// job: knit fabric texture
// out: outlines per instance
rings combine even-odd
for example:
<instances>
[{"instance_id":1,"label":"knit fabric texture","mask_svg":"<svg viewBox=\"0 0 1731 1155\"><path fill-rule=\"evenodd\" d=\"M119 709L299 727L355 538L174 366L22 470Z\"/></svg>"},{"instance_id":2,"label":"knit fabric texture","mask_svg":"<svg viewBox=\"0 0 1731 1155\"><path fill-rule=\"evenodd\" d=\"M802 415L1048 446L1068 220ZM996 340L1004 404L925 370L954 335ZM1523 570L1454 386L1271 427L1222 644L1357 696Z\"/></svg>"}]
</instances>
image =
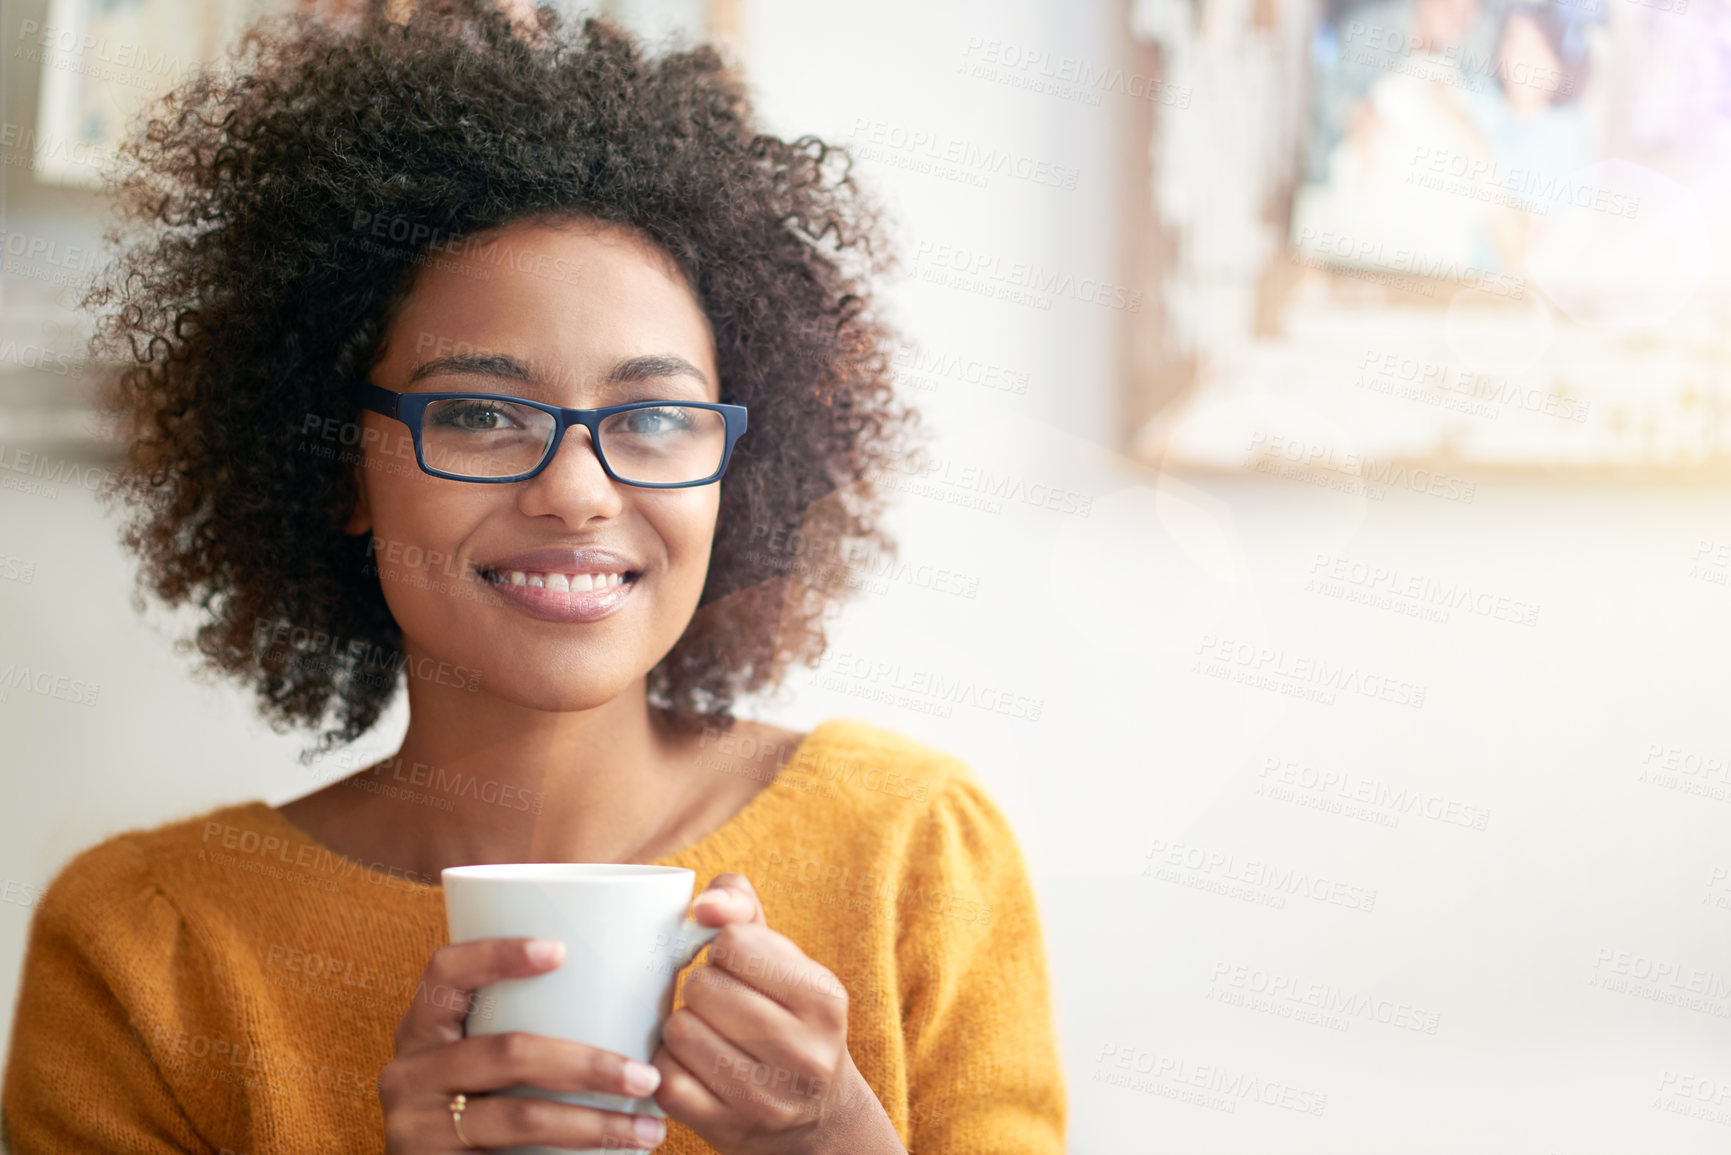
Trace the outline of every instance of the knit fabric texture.
<instances>
[{"instance_id":1,"label":"knit fabric texture","mask_svg":"<svg viewBox=\"0 0 1731 1155\"><path fill-rule=\"evenodd\" d=\"M312 838L262 799L110 838L72 858L45 891L33 915L0 1106L0 1120L13 1155L78 1152L328 1155L384 1152L383 1117L375 1080L394 1054L394 1029L414 996L431 953L448 940L442 888L340 855ZM1025 862L1008 823L965 761L867 722L837 717L813 728L778 775L729 820L693 845L655 862L695 870L694 894L719 872L743 873L760 895L768 924L834 973L849 994L848 1050L912 1155L1049 1155L1063 1150L1067 1110L1041 929ZM671 1118L660 1153L691 1155L715 1150ZM681 1005L687 970L680 973L673 1005Z\"/></svg>"}]
</instances>

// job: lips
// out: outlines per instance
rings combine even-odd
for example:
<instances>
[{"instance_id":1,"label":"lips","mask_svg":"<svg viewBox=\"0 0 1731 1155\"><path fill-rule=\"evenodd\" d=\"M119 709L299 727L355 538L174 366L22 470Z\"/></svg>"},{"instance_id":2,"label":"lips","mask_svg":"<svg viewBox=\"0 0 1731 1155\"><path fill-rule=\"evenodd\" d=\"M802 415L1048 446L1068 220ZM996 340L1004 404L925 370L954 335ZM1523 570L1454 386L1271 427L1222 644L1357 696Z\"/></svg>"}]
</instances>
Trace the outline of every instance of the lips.
<instances>
[{"instance_id":1,"label":"lips","mask_svg":"<svg viewBox=\"0 0 1731 1155\"><path fill-rule=\"evenodd\" d=\"M503 557L475 566L481 577L496 585L524 586L582 591L607 588L635 580L642 571L632 559L616 551L600 547L544 547Z\"/></svg>"},{"instance_id":2,"label":"lips","mask_svg":"<svg viewBox=\"0 0 1731 1155\"><path fill-rule=\"evenodd\" d=\"M546 547L498 558L476 567L477 574L509 604L533 617L554 622L591 622L608 616L626 601L642 571L636 562L621 553L599 547Z\"/></svg>"}]
</instances>

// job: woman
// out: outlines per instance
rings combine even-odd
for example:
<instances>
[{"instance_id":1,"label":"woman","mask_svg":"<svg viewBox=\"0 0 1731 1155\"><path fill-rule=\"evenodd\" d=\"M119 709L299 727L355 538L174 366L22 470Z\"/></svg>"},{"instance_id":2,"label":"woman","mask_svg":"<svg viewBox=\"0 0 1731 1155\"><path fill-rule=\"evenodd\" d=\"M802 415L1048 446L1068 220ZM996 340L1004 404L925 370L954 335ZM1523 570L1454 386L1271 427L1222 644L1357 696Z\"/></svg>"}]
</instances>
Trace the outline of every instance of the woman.
<instances>
[{"instance_id":1,"label":"woman","mask_svg":"<svg viewBox=\"0 0 1731 1155\"><path fill-rule=\"evenodd\" d=\"M243 69L190 81L134 147L120 202L161 230L93 294L109 348L131 354L112 399L135 433L121 491L139 507L127 536L156 595L206 611L197 646L210 664L253 685L273 723L322 725L327 748L363 735L406 682L409 728L396 755L278 808L258 800L107 840L66 865L38 906L28 950L3 1099L13 1151L441 1152L522 1144L735 1153L1061 1150L1065 1107L1032 889L1012 833L968 766L866 722L833 718L804 735L731 718L732 703L822 656L824 622L850 582L834 554L887 546L869 476L901 454L913 420L893 398L885 326L866 309L868 278L885 270L881 235L834 149L756 133L742 92L707 48L652 60L602 22L568 35L548 11L368 17L352 32L270 25L249 37ZM438 871L449 865L514 861L647 862L690 867L707 883L693 916L724 931L682 979L653 1064L533 1034L463 1037L477 987L559 966L560 945L502 939L447 945ZM669 1120L488 1093L517 1085L653 1097Z\"/></svg>"},{"instance_id":2,"label":"woman","mask_svg":"<svg viewBox=\"0 0 1731 1155\"><path fill-rule=\"evenodd\" d=\"M1576 171L1598 158L1597 133L1583 100L1590 69L1584 20L1571 18L1571 13L1550 5L1520 3L1503 11L1494 70L1494 84L1468 91L1463 104L1482 145L1475 159L1485 163L1491 175L1481 182L1502 194L1486 208L1486 237L1502 269L1525 270L1529 225L1534 216L1549 216L1554 208L1570 204L1558 195L1581 183Z\"/></svg>"}]
</instances>

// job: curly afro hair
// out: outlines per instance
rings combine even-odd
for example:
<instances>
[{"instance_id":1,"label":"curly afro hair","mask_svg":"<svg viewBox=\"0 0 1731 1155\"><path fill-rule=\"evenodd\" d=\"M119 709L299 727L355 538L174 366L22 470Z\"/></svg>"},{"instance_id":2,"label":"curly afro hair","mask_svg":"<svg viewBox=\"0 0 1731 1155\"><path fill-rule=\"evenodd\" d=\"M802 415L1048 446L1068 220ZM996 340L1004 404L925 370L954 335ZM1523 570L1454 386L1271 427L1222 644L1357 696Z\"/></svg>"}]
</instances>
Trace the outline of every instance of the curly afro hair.
<instances>
[{"instance_id":1,"label":"curly afro hair","mask_svg":"<svg viewBox=\"0 0 1731 1155\"><path fill-rule=\"evenodd\" d=\"M807 135L791 142L756 130L742 85L707 44L654 56L613 25L591 17L574 34L549 7L516 21L473 0L392 18L377 4L349 28L268 18L249 29L224 67L199 71L150 110L110 180L119 218L107 236L124 249L83 301L101 318L91 352L122 362L102 399L130 444L107 494L134 506L122 540L143 562L133 603L142 610L146 587L170 605L197 602L204 620L180 648L202 654L204 669L248 683L273 728L324 727L316 751L352 741L373 726L402 684L402 640L368 556L369 538L342 531L357 498L351 466L302 432L323 422L357 423L347 385L378 362L385 328L438 247L518 220L581 217L629 228L659 244L681 267L715 333L723 393L751 407L751 426L724 478L714 546L700 606L680 639L648 675L649 700L682 729L731 725L738 696L779 686L793 661L814 667L825 650L824 624L856 585L853 562L894 554L874 476L904 459L920 421L893 391L893 330L869 308L868 287L895 267L873 200L853 182L848 151ZM376 221L393 222L386 245L373 238Z\"/></svg>"}]
</instances>

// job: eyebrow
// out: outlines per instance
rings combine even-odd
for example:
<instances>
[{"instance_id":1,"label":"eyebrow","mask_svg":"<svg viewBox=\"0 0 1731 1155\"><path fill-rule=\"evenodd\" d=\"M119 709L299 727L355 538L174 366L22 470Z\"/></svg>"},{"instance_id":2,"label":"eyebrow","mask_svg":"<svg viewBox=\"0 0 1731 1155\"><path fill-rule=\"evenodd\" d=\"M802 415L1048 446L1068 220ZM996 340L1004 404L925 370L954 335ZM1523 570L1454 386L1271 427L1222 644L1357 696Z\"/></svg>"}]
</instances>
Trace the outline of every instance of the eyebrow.
<instances>
[{"instance_id":1,"label":"eyebrow","mask_svg":"<svg viewBox=\"0 0 1731 1155\"><path fill-rule=\"evenodd\" d=\"M474 353L437 357L418 365L411 371L408 381L411 385L427 377L452 374L478 374L533 384L545 384L544 378L519 359L503 353ZM703 372L684 358L669 353L627 358L615 364L604 379L609 384L622 384L659 377L689 376L707 385L710 381Z\"/></svg>"}]
</instances>

